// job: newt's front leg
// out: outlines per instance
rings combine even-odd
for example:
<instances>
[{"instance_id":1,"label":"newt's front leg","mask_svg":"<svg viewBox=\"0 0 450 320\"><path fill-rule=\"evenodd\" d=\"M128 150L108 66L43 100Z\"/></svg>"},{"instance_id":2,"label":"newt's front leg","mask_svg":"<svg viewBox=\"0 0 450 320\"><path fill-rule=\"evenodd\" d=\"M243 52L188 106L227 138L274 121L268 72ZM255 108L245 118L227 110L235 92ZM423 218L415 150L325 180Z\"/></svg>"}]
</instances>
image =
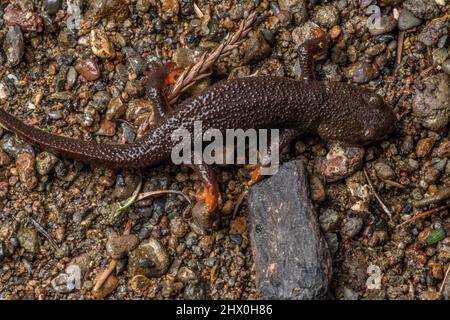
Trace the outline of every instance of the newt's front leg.
<instances>
[{"instance_id":1,"label":"newt's front leg","mask_svg":"<svg viewBox=\"0 0 450 320\"><path fill-rule=\"evenodd\" d=\"M170 109L170 107L163 93L163 91L166 85L167 78L170 72L170 67L162 65L156 62L151 62L144 76L143 81L145 83L146 97L153 102L156 118L156 122L163 118Z\"/></svg>"},{"instance_id":2,"label":"newt's front leg","mask_svg":"<svg viewBox=\"0 0 450 320\"><path fill-rule=\"evenodd\" d=\"M252 185L262 180L264 176L261 173L261 167L266 168L270 167L272 163L271 164L272 155L276 152L280 152L283 148L287 146L296 138L303 132L299 129L283 129L280 133L279 138L275 141L271 141L266 154L262 156L259 161L259 165L252 171L251 175L251 179L248 183L248 185Z\"/></svg>"},{"instance_id":3,"label":"newt's front leg","mask_svg":"<svg viewBox=\"0 0 450 320\"><path fill-rule=\"evenodd\" d=\"M314 67L314 56L326 52L329 40L327 34L321 29L317 28L312 30L313 38L304 42L298 49L299 57L298 59L300 68L300 79L306 81L311 81L315 80ZM267 167L271 165L270 159L275 147L272 142L267 153L260 161L260 165L251 173L251 178L247 185L252 185L262 180L264 176L261 173L261 167ZM277 149L280 151L302 133L300 129L283 129L280 133Z\"/></svg>"},{"instance_id":4,"label":"newt's front leg","mask_svg":"<svg viewBox=\"0 0 450 320\"><path fill-rule=\"evenodd\" d=\"M311 31L314 38L306 41L298 48L299 58L298 58L300 69L300 79L308 81L315 80L314 67L314 56L326 52L328 45L329 40L327 34L321 29L318 28Z\"/></svg>"}]
</instances>

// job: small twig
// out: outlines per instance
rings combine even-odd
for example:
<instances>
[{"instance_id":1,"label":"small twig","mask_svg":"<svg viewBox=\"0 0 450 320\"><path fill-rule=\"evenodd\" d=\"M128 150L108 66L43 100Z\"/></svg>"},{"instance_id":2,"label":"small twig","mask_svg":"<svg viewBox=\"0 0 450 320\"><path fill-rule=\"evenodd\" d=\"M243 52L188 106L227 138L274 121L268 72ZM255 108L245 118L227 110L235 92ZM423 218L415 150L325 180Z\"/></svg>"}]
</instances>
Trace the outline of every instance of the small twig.
<instances>
[{"instance_id":1,"label":"small twig","mask_svg":"<svg viewBox=\"0 0 450 320\"><path fill-rule=\"evenodd\" d=\"M363 168L363 171L370 188L376 199L379 203L385 213L391 218L392 216L391 212L381 199L381 198L378 194L373 185L371 179L370 179L368 174L366 168Z\"/></svg>"},{"instance_id":2,"label":"small twig","mask_svg":"<svg viewBox=\"0 0 450 320\"><path fill-rule=\"evenodd\" d=\"M118 260L114 259L112 259L108 267L102 273L99 277L93 289L93 291L97 291L102 287L104 283L114 270L116 267L118 263Z\"/></svg>"},{"instance_id":3,"label":"small twig","mask_svg":"<svg viewBox=\"0 0 450 320\"><path fill-rule=\"evenodd\" d=\"M400 65L402 59L403 51L403 45L405 32L404 31L400 31L398 36L397 45L397 51L396 64L399 65Z\"/></svg>"},{"instance_id":4,"label":"small twig","mask_svg":"<svg viewBox=\"0 0 450 320\"><path fill-rule=\"evenodd\" d=\"M185 69L171 89L167 96L169 104L173 105L181 94L194 85L198 81L207 77L211 74L211 66L219 59L227 55L241 44L246 36L250 31L254 22L256 21L258 13L254 12L242 21L237 31L217 47L208 54L206 53L202 55L197 63Z\"/></svg>"},{"instance_id":5,"label":"small twig","mask_svg":"<svg viewBox=\"0 0 450 320\"><path fill-rule=\"evenodd\" d=\"M238 210L244 199L248 192L248 187L246 187L244 191L240 194L235 205L233 212L233 220L236 217Z\"/></svg>"},{"instance_id":6,"label":"small twig","mask_svg":"<svg viewBox=\"0 0 450 320\"><path fill-rule=\"evenodd\" d=\"M398 225L397 224L397 228L399 228L405 225L415 221L419 219L430 215L437 212L450 208L450 204L448 204L446 205L428 210L421 213L409 219Z\"/></svg>"},{"instance_id":7,"label":"small twig","mask_svg":"<svg viewBox=\"0 0 450 320\"><path fill-rule=\"evenodd\" d=\"M196 3L194 1L193 8L194 6L194 10L196 14L199 18L203 18L204 14L203 13Z\"/></svg>"},{"instance_id":8,"label":"small twig","mask_svg":"<svg viewBox=\"0 0 450 320\"><path fill-rule=\"evenodd\" d=\"M191 204L191 200L189 199L187 195L180 191L174 190L155 190L157 191L152 191L139 194L137 198L136 198L134 202L136 202L152 197L164 194L175 194L180 195L185 198L186 201L190 204Z\"/></svg>"},{"instance_id":9,"label":"small twig","mask_svg":"<svg viewBox=\"0 0 450 320\"><path fill-rule=\"evenodd\" d=\"M46 230L36 221L33 218L29 217L27 219L36 229L39 233L45 237L56 251L59 251L60 249L56 242L54 240Z\"/></svg>"},{"instance_id":10,"label":"small twig","mask_svg":"<svg viewBox=\"0 0 450 320\"><path fill-rule=\"evenodd\" d=\"M421 199L423 200L413 201L412 204L413 206L417 208L425 207L429 205L438 203L447 200L450 196L450 187L446 187L442 189L437 191L436 193L431 196Z\"/></svg>"},{"instance_id":11,"label":"small twig","mask_svg":"<svg viewBox=\"0 0 450 320\"><path fill-rule=\"evenodd\" d=\"M446 284L447 279L450 273L450 265L449 265L446 272L442 283L439 290L439 294L442 295L443 290Z\"/></svg>"}]
</instances>

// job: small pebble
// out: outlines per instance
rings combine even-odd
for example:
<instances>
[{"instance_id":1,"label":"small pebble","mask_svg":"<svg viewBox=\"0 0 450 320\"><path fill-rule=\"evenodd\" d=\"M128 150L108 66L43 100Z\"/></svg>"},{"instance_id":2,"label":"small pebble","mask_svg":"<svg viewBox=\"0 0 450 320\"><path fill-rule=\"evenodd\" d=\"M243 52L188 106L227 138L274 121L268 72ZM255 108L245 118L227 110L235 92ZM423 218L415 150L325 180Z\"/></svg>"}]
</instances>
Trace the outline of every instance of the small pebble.
<instances>
[{"instance_id":1,"label":"small pebble","mask_svg":"<svg viewBox=\"0 0 450 320\"><path fill-rule=\"evenodd\" d=\"M75 65L75 70L87 81L92 81L97 80L100 76L100 69L98 65L94 60L90 59L86 59L79 62Z\"/></svg>"},{"instance_id":2,"label":"small pebble","mask_svg":"<svg viewBox=\"0 0 450 320\"><path fill-rule=\"evenodd\" d=\"M113 259L120 259L126 256L127 253L137 247L139 243L139 239L135 235L131 234L129 235L125 235L113 237L109 239L106 245L106 250L109 256Z\"/></svg>"},{"instance_id":3,"label":"small pebble","mask_svg":"<svg viewBox=\"0 0 450 320\"><path fill-rule=\"evenodd\" d=\"M396 19L392 16L383 16L380 20L379 24L375 23L376 24L369 24L369 31L372 36L376 36L387 33L392 31L396 28L398 23Z\"/></svg>"},{"instance_id":4,"label":"small pebble","mask_svg":"<svg viewBox=\"0 0 450 320\"><path fill-rule=\"evenodd\" d=\"M350 175L356 171L361 165L364 158L364 154L365 152L364 148L356 147L344 147L338 143L337 144L333 144L326 156L319 158L318 162L320 172L326 177L328 181L332 182L337 181L346 177Z\"/></svg>"},{"instance_id":5,"label":"small pebble","mask_svg":"<svg viewBox=\"0 0 450 320\"><path fill-rule=\"evenodd\" d=\"M36 158L36 170L39 174L43 176L48 175L55 165L59 160L54 154L50 152L44 151L39 154Z\"/></svg>"},{"instance_id":6,"label":"small pebble","mask_svg":"<svg viewBox=\"0 0 450 320\"><path fill-rule=\"evenodd\" d=\"M415 152L418 157L426 157L431 151L435 142L432 138L426 138L419 140L417 143Z\"/></svg>"},{"instance_id":7,"label":"small pebble","mask_svg":"<svg viewBox=\"0 0 450 320\"><path fill-rule=\"evenodd\" d=\"M35 229L31 228L20 228L17 234L17 238L21 247L25 249L27 251L34 254L38 253L40 248L38 235Z\"/></svg>"},{"instance_id":8,"label":"small pebble","mask_svg":"<svg viewBox=\"0 0 450 320\"><path fill-rule=\"evenodd\" d=\"M127 107L121 97L117 97L112 99L111 99L108 105L106 113L106 119L109 120L117 119L121 117L126 113Z\"/></svg>"},{"instance_id":9,"label":"small pebble","mask_svg":"<svg viewBox=\"0 0 450 320\"><path fill-rule=\"evenodd\" d=\"M97 57L102 58L109 59L115 57L115 52L113 44L105 33L97 29L91 30L90 37L91 49L92 51Z\"/></svg>"},{"instance_id":10,"label":"small pebble","mask_svg":"<svg viewBox=\"0 0 450 320\"><path fill-rule=\"evenodd\" d=\"M270 46L264 37L261 32L254 32L245 43L244 49L245 51L244 53L243 64L252 64L257 62L267 57L271 54L272 50Z\"/></svg>"},{"instance_id":11,"label":"small pebble","mask_svg":"<svg viewBox=\"0 0 450 320\"><path fill-rule=\"evenodd\" d=\"M363 220L360 218L358 218L354 217L356 218L351 218L347 219L343 225L341 230L341 234L344 239L349 239L353 238L357 235L358 235L361 230L363 226Z\"/></svg>"},{"instance_id":12,"label":"small pebble","mask_svg":"<svg viewBox=\"0 0 450 320\"><path fill-rule=\"evenodd\" d=\"M29 190L34 189L37 185L37 179L35 169L35 159L33 154L27 153L20 153L16 159L16 167L18 175L20 180L25 186Z\"/></svg>"},{"instance_id":13,"label":"small pebble","mask_svg":"<svg viewBox=\"0 0 450 320\"><path fill-rule=\"evenodd\" d=\"M312 20L319 25L323 27L330 28L338 24L339 20L339 12L334 6L328 5L330 6L319 6L317 10L313 13Z\"/></svg>"},{"instance_id":14,"label":"small pebble","mask_svg":"<svg viewBox=\"0 0 450 320\"><path fill-rule=\"evenodd\" d=\"M44 0L44 7L48 14L52 16L57 14L56 13L61 9L61 6L62 0Z\"/></svg>"},{"instance_id":15,"label":"small pebble","mask_svg":"<svg viewBox=\"0 0 450 320\"><path fill-rule=\"evenodd\" d=\"M421 19L431 19L437 17L440 13L440 11L435 1L433 0L405 0L403 4L404 8L405 8L412 12L413 15Z\"/></svg>"},{"instance_id":16,"label":"small pebble","mask_svg":"<svg viewBox=\"0 0 450 320\"><path fill-rule=\"evenodd\" d=\"M41 17L35 13L23 11L18 10L11 6L8 6L5 11L3 18L5 24L9 26L18 26L22 31L27 32L43 32L43 22Z\"/></svg>"},{"instance_id":17,"label":"small pebble","mask_svg":"<svg viewBox=\"0 0 450 320\"><path fill-rule=\"evenodd\" d=\"M324 232L333 231L338 229L339 228L341 219L337 211L336 211L332 209L326 209L319 217L319 221L320 225Z\"/></svg>"},{"instance_id":18,"label":"small pebble","mask_svg":"<svg viewBox=\"0 0 450 320\"><path fill-rule=\"evenodd\" d=\"M20 63L24 54L24 39L21 30L16 26L10 26L7 31L6 37L3 43L3 49L6 55L7 61L12 68Z\"/></svg>"},{"instance_id":19,"label":"small pebble","mask_svg":"<svg viewBox=\"0 0 450 320\"><path fill-rule=\"evenodd\" d=\"M373 64L368 63L364 61L358 61L345 69L344 73L346 77L354 82L359 84L363 84L368 82L379 76L379 72Z\"/></svg>"},{"instance_id":20,"label":"small pebble","mask_svg":"<svg viewBox=\"0 0 450 320\"><path fill-rule=\"evenodd\" d=\"M170 264L170 258L164 246L156 239L150 238L140 243L140 245L129 254L129 258L128 269L131 275L134 276L140 274L149 278L163 276L167 271Z\"/></svg>"},{"instance_id":21,"label":"small pebble","mask_svg":"<svg viewBox=\"0 0 450 320\"><path fill-rule=\"evenodd\" d=\"M418 87L412 104L413 116L426 128L431 130L438 131L446 126L449 120L450 112L450 98L449 77L444 73L438 73L438 74L430 76L422 80L423 89Z\"/></svg>"},{"instance_id":22,"label":"small pebble","mask_svg":"<svg viewBox=\"0 0 450 320\"><path fill-rule=\"evenodd\" d=\"M395 173L391 166L386 163L387 162L379 161L374 166L375 169L379 178L383 180L388 179L392 179L395 175Z\"/></svg>"},{"instance_id":23,"label":"small pebble","mask_svg":"<svg viewBox=\"0 0 450 320\"><path fill-rule=\"evenodd\" d=\"M398 20L398 26L399 30L404 31L418 26L422 24L422 20L414 16L409 10L405 9L403 9L400 13Z\"/></svg>"}]
</instances>

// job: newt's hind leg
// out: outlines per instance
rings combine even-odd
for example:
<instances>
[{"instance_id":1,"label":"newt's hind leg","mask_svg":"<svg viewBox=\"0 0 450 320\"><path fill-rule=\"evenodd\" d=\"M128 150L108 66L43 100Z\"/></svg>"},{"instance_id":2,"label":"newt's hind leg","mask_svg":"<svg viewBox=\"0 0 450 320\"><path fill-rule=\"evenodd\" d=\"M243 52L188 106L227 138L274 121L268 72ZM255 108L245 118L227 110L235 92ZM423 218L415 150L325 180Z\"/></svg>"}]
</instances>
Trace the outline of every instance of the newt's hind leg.
<instances>
[{"instance_id":1,"label":"newt's hind leg","mask_svg":"<svg viewBox=\"0 0 450 320\"><path fill-rule=\"evenodd\" d=\"M283 129L280 133L278 141L271 141L268 149L266 154L262 156L256 169L252 171L251 175L251 179L247 185L252 185L262 180L264 176L261 173L261 168L269 168L272 164L272 156L275 153L279 153L282 149L290 144L297 137L303 133L300 129Z\"/></svg>"},{"instance_id":2,"label":"newt's hind leg","mask_svg":"<svg viewBox=\"0 0 450 320\"><path fill-rule=\"evenodd\" d=\"M168 75L170 71L170 67L155 62L151 62L144 74L144 76L141 80L145 88L146 98L150 100L153 104L153 109L154 111L153 116L139 126L137 133L138 138L139 138L145 135L151 127L155 126L171 109L164 94L164 90L167 84L166 81Z\"/></svg>"},{"instance_id":3,"label":"newt's hind leg","mask_svg":"<svg viewBox=\"0 0 450 320\"><path fill-rule=\"evenodd\" d=\"M164 66L155 62L149 64L149 69L147 72L145 81L147 98L151 100L154 104L154 108L156 116L156 122L167 114L170 109L170 107L163 92L164 87L176 80L169 78L171 74L177 73L181 70L174 69L173 65L168 65ZM220 194L217 181L214 173L208 164L203 163L201 164L193 164L191 166L199 176L204 185L203 193L200 195L200 199L204 202L209 212L211 213L215 211L220 202Z\"/></svg>"},{"instance_id":4,"label":"newt's hind leg","mask_svg":"<svg viewBox=\"0 0 450 320\"><path fill-rule=\"evenodd\" d=\"M300 79L307 81L315 80L314 69L314 56L323 53L327 50L329 40L327 34L321 29L317 28L312 30L313 36L315 38L305 41L299 48L299 53L300 75Z\"/></svg>"},{"instance_id":5,"label":"newt's hind leg","mask_svg":"<svg viewBox=\"0 0 450 320\"><path fill-rule=\"evenodd\" d=\"M190 165L198 175L203 183L204 186L203 191L199 196L200 200L204 202L207 208L209 213L211 213L215 211L221 202L221 199L218 185L216 177L212 169L209 165L204 163L200 164L196 164Z\"/></svg>"},{"instance_id":6,"label":"newt's hind leg","mask_svg":"<svg viewBox=\"0 0 450 320\"><path fill-rule=\"evenodd\" d=\"M144 79L143 79L145 87L146 97L153 102L155 114L157 118L156 121L160 120L171 109L167 101L163 92L166 85L166 79L171 69L167 66L162 65L156 62L150 62L148 69L145 73Z\"/></svg>"}]
</instances>

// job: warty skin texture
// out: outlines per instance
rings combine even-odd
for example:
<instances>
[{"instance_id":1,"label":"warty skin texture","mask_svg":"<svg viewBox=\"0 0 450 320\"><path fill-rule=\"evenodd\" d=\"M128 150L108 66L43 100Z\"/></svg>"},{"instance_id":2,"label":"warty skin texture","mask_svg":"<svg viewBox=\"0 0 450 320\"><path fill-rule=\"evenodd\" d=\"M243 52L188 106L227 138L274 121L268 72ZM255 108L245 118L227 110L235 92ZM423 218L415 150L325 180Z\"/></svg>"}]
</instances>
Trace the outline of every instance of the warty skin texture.
<instances>
[{"instance_id":1,"label":"warty skin texture","mask_svg":"<svg viewBox=\"0 0 450 320\"><path fill-rule=\"evenodd\" d=\"M379 96L366 89L337 82L298 81L280 77L263 76L227 80L210 87L202 93L184 101L178 107L161 118L157 124L145 136L131 144L99 144L89 141L82 141L54 135L27 125L0 109L0 121L2 125L29 141L68 157L90 163L113 168L153 166L170 158L171 151L176 142L171 140L171 133L178 128L184 128L193 133L194 121L202 121L203 131L212 128L224 131L228 129L273 129L300 129L301 133L319 134L324 140L337 140L353 145L363 145L380 139L391 132L394 127L396 119L392 111Z\"/></svg>"}]
</instances>

